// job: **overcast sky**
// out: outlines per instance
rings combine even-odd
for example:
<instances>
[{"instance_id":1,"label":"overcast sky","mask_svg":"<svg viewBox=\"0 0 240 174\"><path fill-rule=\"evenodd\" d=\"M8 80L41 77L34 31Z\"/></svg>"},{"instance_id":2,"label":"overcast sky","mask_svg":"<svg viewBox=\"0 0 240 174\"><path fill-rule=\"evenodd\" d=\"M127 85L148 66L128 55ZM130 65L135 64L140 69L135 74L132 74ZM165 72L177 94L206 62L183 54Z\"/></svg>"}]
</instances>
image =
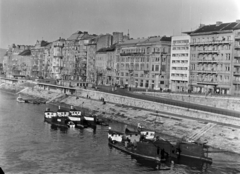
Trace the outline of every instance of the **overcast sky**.
<instances>
[{"instance_id":1,"label":"overcast sky","mask_svg":"<svg viewBox=\"0 0 240 174\"><path fill-rule=\"evenodd\" d=\"M157 35L161 36L180 35L182 31L188 31L196 29L200 23L207 24L213 24L217 21L228 22L233 22L240 18L240 0L0 0L0 48L7 48L11 43L33 45L38 40L45 39L43 40L52 41L61 37L66 38L76 31L87 31L92 34L101 34L110 33L117 31L127 33L129 28L130 36L134 38L145 37Z\"/></svg>"}]
</instances>

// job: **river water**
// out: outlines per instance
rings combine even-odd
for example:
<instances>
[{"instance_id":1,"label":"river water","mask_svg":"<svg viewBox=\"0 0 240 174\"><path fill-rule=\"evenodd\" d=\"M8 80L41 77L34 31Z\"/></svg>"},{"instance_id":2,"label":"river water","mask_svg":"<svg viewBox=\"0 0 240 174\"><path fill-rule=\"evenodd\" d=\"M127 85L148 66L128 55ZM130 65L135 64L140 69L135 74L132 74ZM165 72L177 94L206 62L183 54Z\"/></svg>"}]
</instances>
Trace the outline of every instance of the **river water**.
<instances>
[{"instance_id":1,"label":"river water","mask_svg":"<svg viewBox=\"0 0 240 174\"><path fill-rule=\"evenodd\" d=\"M81 130L79 129L62 129L54 127L43 121L44 113L46 107L57 110L56 106L48 105L35 105L16 102L16 94L0 91L0 166L5 173L21 173L25 174L31 173L35 174L40 173L88 173L86 174L97 173L111 174L118 173L134 173L138 174L147 173L164 173L168 174L173 173L215 173L219 174L240 173L240 155L231 153L210 154L213 159L213 164L207 167L201 168L201 164L197 164L193 160L188 161L187 165L183 164L175 164L174 170L168 171L159 171L155 170L155 166L139 159L132 158L131 156L109 147L107 143L107 135L108 127L104 127L98 126L96 130L88 129Z\"/></svg>"}]
</instances>

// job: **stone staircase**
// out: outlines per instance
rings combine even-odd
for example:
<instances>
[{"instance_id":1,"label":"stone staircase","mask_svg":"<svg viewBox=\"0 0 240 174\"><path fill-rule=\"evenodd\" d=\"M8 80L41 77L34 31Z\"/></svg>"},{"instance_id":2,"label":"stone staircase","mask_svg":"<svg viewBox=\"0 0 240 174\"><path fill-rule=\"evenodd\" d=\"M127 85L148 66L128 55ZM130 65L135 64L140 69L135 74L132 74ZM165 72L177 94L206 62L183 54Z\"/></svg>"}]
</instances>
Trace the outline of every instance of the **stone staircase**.
<instances>
[{"instance_id":1,"label":"stone staircase","mask_svg":"<svg viewBox=\"0 0 240 174\"><path fill-rule=\"evenodd\" d=\"M61 94L57 95L57 96L52 98L45 103L49 103L52 102L52 101L60 98L66 95L64 94Z\"/></svg>"},{"instance_id":2,"label":"stone staircase","mask_svg":"<svg viewBox=\"0 0 240 174\"><path fill-rule=\"evenodd\" d=\"M29 89L30 88L26 87L25 88L16 93L17 94L22 93L24 91Z\"/></svg>"},{"instance_id":3,"label":"stone staircase","mask_svg":"<svg viewBox=\"0 0 240 174\"><path fill-rule=\"evenodd\" d=\"M205 126L189 135L186 139L188 140L186 141L190 141L193 142L197 140L202 136L208 131L213 128L216 124L214 123L209 123L205 125Z\"/></svg>"}]
</instances>

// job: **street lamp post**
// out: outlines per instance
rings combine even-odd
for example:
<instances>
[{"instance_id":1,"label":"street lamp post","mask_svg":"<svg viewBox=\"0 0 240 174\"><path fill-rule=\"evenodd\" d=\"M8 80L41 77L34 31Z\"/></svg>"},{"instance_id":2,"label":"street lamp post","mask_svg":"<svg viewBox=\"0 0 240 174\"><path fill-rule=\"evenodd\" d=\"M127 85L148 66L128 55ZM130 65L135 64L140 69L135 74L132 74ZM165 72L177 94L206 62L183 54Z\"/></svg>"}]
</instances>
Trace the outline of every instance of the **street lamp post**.
<instances>
[{"instance_id":1,"label":"street lamp post","mask_svg":"<svg viewBox=\"0 0 240 174\"><path fill-rule=\"evenodd\" d=\"M82 110L83 112L83 106L84 102L83 101L81 105Z\"/></svg>"},{"instance_id":2,"label":"street lamp post","mask_svg":"<svg viewBox=\"0 0 240 174\"><path fill-rule=\"evenodd\" d=\"M128 85L129 91L131 89L132 85L131 83L133 74L133 69L130 69L129 72L129 87Z\"/></svg>"}]
</instances>

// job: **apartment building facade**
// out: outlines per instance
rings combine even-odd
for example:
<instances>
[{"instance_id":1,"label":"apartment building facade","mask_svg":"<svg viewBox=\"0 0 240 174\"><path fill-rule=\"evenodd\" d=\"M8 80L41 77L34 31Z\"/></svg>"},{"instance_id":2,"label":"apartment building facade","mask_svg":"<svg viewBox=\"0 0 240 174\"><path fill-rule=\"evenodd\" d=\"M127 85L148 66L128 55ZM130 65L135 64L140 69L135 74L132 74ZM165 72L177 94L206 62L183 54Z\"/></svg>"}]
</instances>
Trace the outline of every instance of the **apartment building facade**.
<instances>
[{"instance_id":1,"label":"apartment building facade","mask_svg":"<svg viewBox=\"0 0 240 174\"><path fill-rule=\"evenodd\" d=\"M170 70L170 87L171 91L178 92L187 92L189 89L189 77L190 57L190 37L189 35L185 35L183 36L173 36L172 38L171 47L171 51Z\"/></svg>"},{"instance_id":2,"label":"apartment building facade","mask_svg":"<svg viewBox=\"0 0 240 174\"><path fill-rule=\"evenodd\" d=\"M234 37L235 39L234 44L233 57L234 55L233 64L234 67L233 72L233 86L234 94L236 95L240 95L240 29L234 31Z\"/></svg>"},{"instance_id":3,"label":"apartment building facade","mask_svg":"<svg viewBox=\"0 0 240 174\"><path fill-rule=\"evenodd\" d=\"M96 57L95 66L97 77L97 84L111 85L115 84L115 79L116 75L115 70L115 64L116 50L116 44L113 45L107 48L103 48L97 51L96 53Z\"/></svg>"},{"instance_id":4,"label":"apartment building facade","mask_svg":"<svg viewBox=\"0 0 240 174\"><path fill-rule=\"evenodd\" d=\"M32 71L33 59L30 49L34 48L32 47L34 46L26 45L16 45L14 44L10 46L9 47L3 59L3 71L6 76L7 77L11 77L17 75L25 75L32 76Z\"/></svg>"},{"instance_id":5,"label":"apartment building facade","mask_svg":"<svg viewBox=\"0 0 240 174\"><path fill-rule=\"evenodd\" d=\"M117 48L116 63L116 73L117 75L116 80L117 84L124 86L139 88L150 89L155 89L157 90L165 88L169 88L170 60L170 53L171 37L160 37L154 36L156 37L151 37L144 39L134 39L125 41L119 44Z\"/></svg>"},{"instance_id":6,"label":"apartment building facade","mask_svg":"<svg viewBox=\"0 0 240 174\"><path fill-rule=\"evenodd\" d=\"M191 87L194 92L204 93L213 92L221 94L235 94L238 86L234 80L238 79L238 74L233 72L237 72L238 68L237 64L238 59L235 51L239 48L235 45L238 43L234 34L234 31L240 29L240 21L235 21L237 22L227 23L218 22L212 25L200 26L200 28L192 32L187 33L191 36L191 48L190 52L191 56L190 71L190 83Z\"/></svg>"}]
</instances>

